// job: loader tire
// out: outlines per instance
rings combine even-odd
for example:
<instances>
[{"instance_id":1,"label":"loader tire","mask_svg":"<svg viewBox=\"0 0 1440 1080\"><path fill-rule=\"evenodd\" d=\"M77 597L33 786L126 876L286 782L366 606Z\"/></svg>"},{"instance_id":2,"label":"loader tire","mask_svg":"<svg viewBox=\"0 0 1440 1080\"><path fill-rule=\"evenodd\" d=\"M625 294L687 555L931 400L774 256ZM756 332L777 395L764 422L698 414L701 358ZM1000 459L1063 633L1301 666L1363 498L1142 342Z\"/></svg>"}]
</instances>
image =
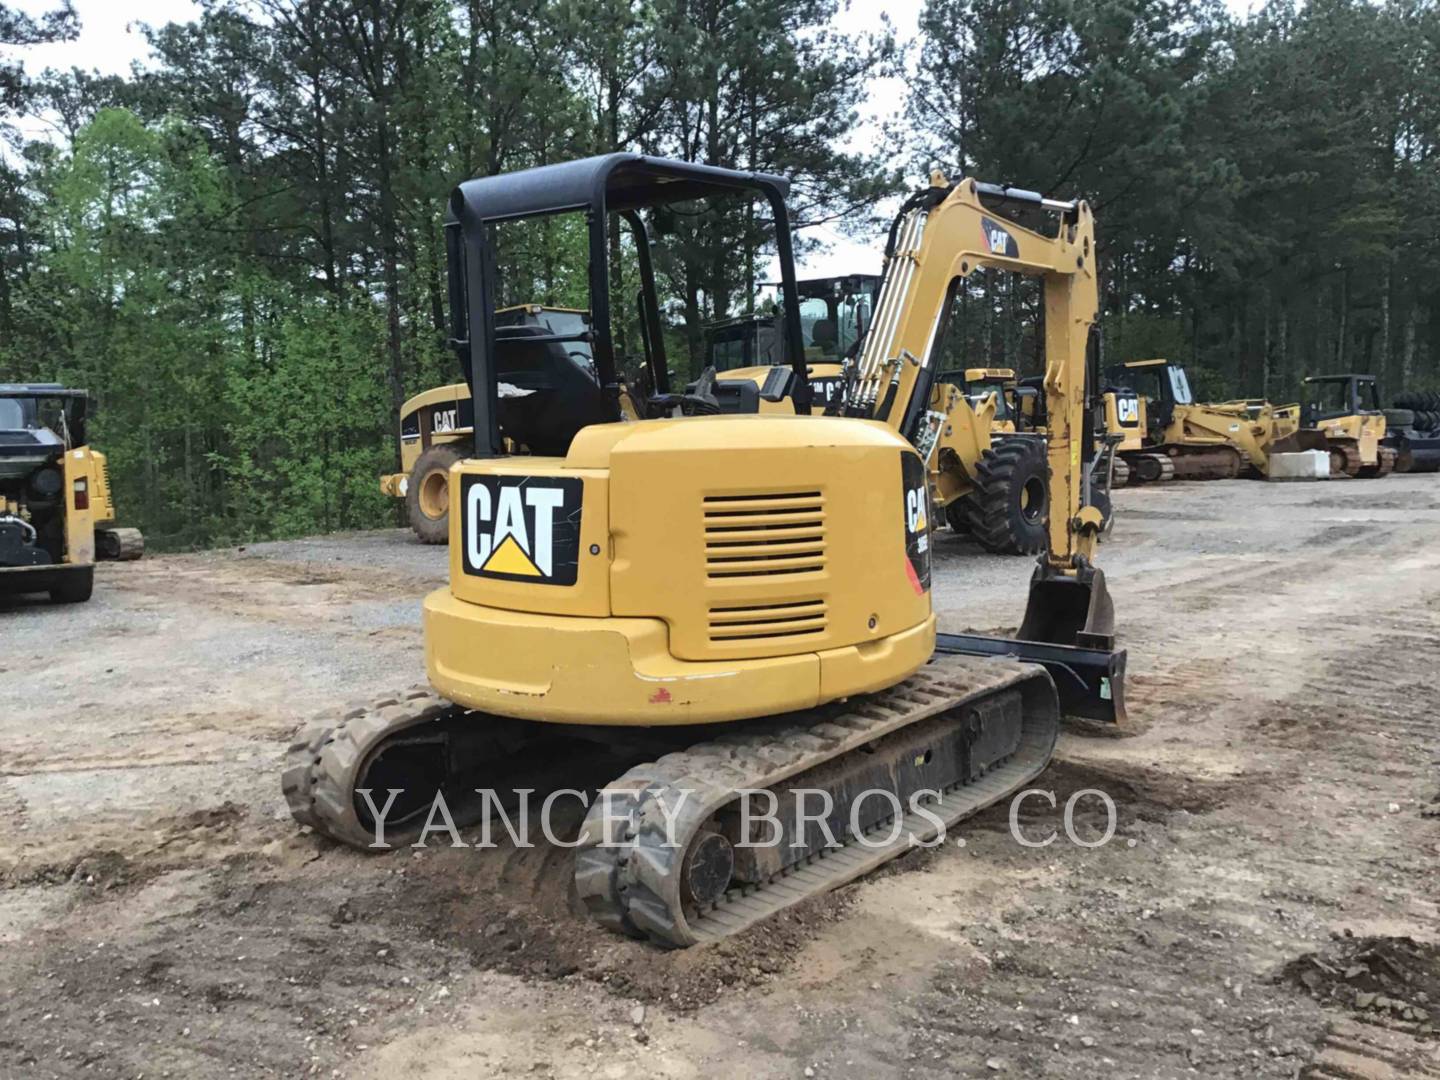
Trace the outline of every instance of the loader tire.
<instances>
[{"instance_id":1,"label":"loader tire","mask_svg":"<svg viewBox=\"0 0 1440 1080\"><path fill-rule=\"evenodd\" d=\"M449 444L431 446L423 452L417 461L409 478L406 493L407 512L411 528L422 543L434 545L449 543L449 505L448 474L450 467L465 456L460 450Z\"/></svg>"},{"instance_id":2,"label":"loader tire","mask_svg":"<svg viewBox=\"0 0 1440 1080\"><path fill-rule=\"evenodd\" d=\"M1044 440L1032 437L1016 437L999 441L983 454L976 466L975 489L962 500L974 537L989 551L1002 554L1033 555L1043 550L1046 542L1049 501L1049 472Z\"/></svg>"},{"instance_id":3,"label":"loader tire","mask_svg":"<svg viewBox=\"0 0 1440 1080\"><path fill-rule=\"evenodd\" d=\"M958 534L970 534L971 526L966 512L965 505L966 500L962 498L953 501L945 506L944 511L946 520L951 530Z\"/></svg>"},{"instance_id":4,"label":"loader tire","mask_svg":"<svg viewBox=\"0 0 1440 1080\"><path fill-rule=\"evenodd\" d=\"M1387 430L1412 427L1415 423L1416 415L1414 411L1407 409L1389 409L1384 411Z\"/></svg>"},{"instance_id":5,"label":"loader tire","mask_svg":"<svg viewBox=\"0 0 1440 1080\"><path fill-rule=\"evenodd\" d=\"M86 602L92 597L94 576L93 566L87 566L82 569L67 571L60 583L50 588L49 593L52 602L59 604L69 604Z\"/></svg>"}]
</instances>

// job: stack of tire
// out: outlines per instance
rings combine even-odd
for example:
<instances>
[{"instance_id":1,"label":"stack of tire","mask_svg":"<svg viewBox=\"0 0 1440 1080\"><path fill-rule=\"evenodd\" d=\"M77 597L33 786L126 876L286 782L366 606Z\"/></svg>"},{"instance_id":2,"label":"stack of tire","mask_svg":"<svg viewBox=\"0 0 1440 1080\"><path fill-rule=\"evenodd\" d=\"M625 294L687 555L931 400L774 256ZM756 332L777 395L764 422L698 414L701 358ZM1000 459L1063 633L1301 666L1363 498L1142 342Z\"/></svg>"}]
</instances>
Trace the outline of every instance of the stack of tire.
<instances>
[{"instance_id":1,"label":"stack of tire","mask_svg":"<svg viewBox=\"0 0 1440 1080\"><path fill-rule=\"evenodd\" d=\"M1440 431L1440 391L1420 391L1399 396L1395 401L1395 409L1386 410L1387 426L1404 427L1411 427L1420 432ZM1410 422L1405 422L1407 413L1412 414L1408 418Z\"/></svg>"},{"instance_id":2,"label":"stack of tire","mask_svg":"<svg viewBox=\"0 0 1440 1080\"><path fill-rule=\"evenodd\" d=\"M1397 472L1428 472L1440 470L1440 391L1419 391L1400 395L1394 400L1394 408L1385 410L1387 434L1386 443L1394 446L1399 456Z\"/></svg>"}]
</instances>

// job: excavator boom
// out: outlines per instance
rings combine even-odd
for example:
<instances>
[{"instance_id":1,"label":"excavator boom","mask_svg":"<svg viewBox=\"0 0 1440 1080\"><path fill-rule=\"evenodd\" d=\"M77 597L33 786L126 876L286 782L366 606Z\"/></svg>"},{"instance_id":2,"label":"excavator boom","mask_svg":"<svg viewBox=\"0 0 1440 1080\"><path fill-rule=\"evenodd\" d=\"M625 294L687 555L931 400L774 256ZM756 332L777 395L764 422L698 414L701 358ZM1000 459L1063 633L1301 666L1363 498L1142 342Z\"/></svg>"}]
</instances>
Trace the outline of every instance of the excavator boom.
<instances>
[{"instance_id":1,"label":"excavator boom","mask_svg":"<svg viewBox=\"0 0 1440 1080\"><path fill-rule=\"evenodd\" d=\"M936 171L929 185L906 200L892 226L887 244L885 272L871 330L848 376L839 413L882 421L903 434L924 457L940 499L955 482L947 474L974 454L951 452L957 440L989 428L988 416L978 425L969 403L957 388L937 383L936 372L952 301L965 279L979 269L992 268L1038 277L1043 285L1045 369L1043 383L1049 486L1047 543L1039 561L1019 639L1008 652L1028 659L1024 642L1095 651L1091 659L1073 658L1088 674L1074 684L1104 696L1089 704L1090 711L1114 720L1124 709L1110 694L1119 681L1113 649L1113 611L1102 573L1091 565L1104 517L1089 501L1086 446L1094 446L1089 417L1096 380L1089 368L1089 346L1098 304L1093 217L1087 203L1050 200L1036 193L964 179L953 184ZM1020 224L1011 216L1018 212L1054 223L1051 233ZM973 649L957 639L956 651L994 652L994 645Z\"/></svg>"}]
</instances>

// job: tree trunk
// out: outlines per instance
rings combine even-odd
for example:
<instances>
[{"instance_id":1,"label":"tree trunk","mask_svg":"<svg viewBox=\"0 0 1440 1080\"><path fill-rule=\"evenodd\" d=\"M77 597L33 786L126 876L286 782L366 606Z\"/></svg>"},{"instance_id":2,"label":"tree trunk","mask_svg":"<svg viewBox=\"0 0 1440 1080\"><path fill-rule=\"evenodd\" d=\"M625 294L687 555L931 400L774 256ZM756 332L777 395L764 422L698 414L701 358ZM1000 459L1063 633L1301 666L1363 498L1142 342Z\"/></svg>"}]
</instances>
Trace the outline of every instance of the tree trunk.
<instances>
[{"instance_id":1,"label":"tree trunk","mask_svg":"<svg viewBox=\"0 0 1440 1080\"><path fill-rule=\"evenodd\" d=\"M1348 324L1349 286L1350 272L1348 268L1342 271L1340 286L1340 302L1339 319L1335 351L1335 368L1337 372L1344 370L1346 365Z\"/></svg>"},{"instance_id":2,"label":"tree trunk","mask_svg":"<svg viewBox=\"0 0 1440 1080\"><path fill-rule=\"evenodd\" d=\"M1377 362L1372 362L1371 371L1380 376L1381 380L1387 379L1389 374L1391 323L1391 296L1392 266L1388 260L1385 264L1382 280L1381 301L1381 323L1379 333L1379 357Z\"/></svg>"},{"instance_id":3,"label":"tree trunk","mask_svg":"<svg viewBox=\"0 0 1440 1080\"><path fill-rule=\"evenodd\" d=\"M1412 388L1414 376L1414 361L1418 315L1418 305L1412 302L1408 307L1405 323L1401 358L1400 385L1396 389L1401 392L1407 392Z\"/></svg>"}]
</instances>

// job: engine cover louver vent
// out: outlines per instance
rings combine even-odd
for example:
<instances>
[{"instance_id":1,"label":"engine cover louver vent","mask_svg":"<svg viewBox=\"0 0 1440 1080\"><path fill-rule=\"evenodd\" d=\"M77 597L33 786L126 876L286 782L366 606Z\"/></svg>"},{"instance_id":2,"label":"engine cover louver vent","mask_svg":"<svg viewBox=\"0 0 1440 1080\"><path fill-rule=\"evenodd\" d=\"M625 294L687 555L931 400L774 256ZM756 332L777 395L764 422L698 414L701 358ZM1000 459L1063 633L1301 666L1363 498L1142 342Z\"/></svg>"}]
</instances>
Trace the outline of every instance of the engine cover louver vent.
<instances>
[{"instance_id":1,"label":"engine cover louver vent","mask_svg":"<svg viewBox=\"0 0 1440 1080\"><path fill-rule=\"evenodd\" d=\"M703 504L706 574L711 579L761 579L776 576L823 572L826 563L825 500L819 491L796 492L739 494L704 496Z\"/></svg>"}]
</instances>

